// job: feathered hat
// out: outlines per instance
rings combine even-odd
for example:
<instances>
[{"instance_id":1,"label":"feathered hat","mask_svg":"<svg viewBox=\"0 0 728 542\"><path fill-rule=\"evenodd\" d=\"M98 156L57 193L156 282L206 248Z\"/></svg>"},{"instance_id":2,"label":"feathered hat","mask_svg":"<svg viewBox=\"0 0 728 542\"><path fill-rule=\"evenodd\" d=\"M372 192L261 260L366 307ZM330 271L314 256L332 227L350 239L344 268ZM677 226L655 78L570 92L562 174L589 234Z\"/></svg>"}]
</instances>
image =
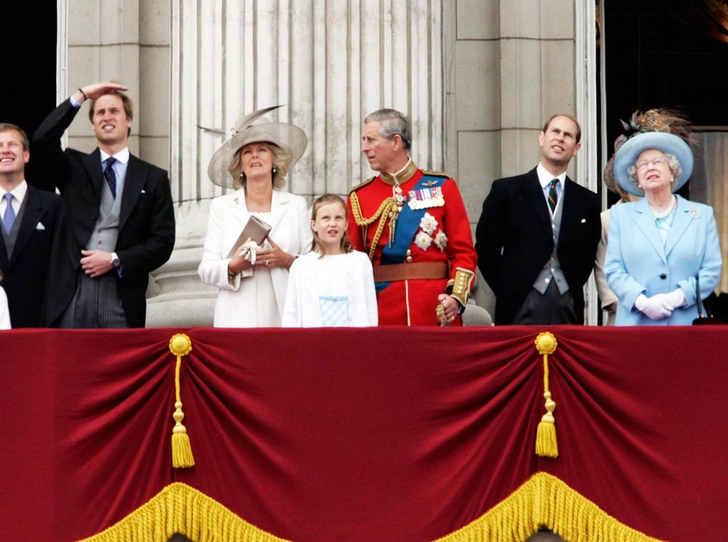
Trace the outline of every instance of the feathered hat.
<instances>
[{"instance_id":1,"label":"feathered hat","mask_svg":"<svg viewBox=\"0 0 728 542\"><path fill-rule=\"evenodd\" d=\"M617 137L614 143L614 153L606 165L604 171L604 182L609 190L619 194L614 173L615 156L624 143L636 135L651 132L660 132L673 134L679 137L689 145L692 145L692 124L683 113L669 108L655 108L645 112L637 111L631 116L629 123L620 120L623 127L623 133Z\"/></svg>"}]
</instances>

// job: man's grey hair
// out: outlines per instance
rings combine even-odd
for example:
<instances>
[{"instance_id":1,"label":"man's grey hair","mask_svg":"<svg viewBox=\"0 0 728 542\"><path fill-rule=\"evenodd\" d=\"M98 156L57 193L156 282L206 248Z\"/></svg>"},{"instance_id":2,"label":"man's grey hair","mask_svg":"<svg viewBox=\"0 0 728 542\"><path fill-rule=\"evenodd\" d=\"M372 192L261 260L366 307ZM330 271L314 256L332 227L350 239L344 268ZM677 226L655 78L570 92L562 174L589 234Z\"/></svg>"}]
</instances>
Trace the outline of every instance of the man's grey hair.
<instances>
[{"instance_id":1,"label":"man's grey hair","mask_svg":"<svg viewBox=\"0 0 728 542\"><path fill-rule=\"evenodd\" d=\"M365 125L371 122L380 122L379 133L390 141L394 135L399 135L402 139L404 150L411 150L412 135L411 124L409 118L401 112L391 109L380 109L368 115L364 120Z\"/></svg>"},{"instance_id":2,"label":"man's grey hair","mask_svg":"<svg viewBox=\"0 0 728 542\"><path fill-rule=\"evenodd\" d=\"M680 177L683 171L680 163L676 156L666 153L664 153L667 159L667 162L673 176L673 180ZM630 179L635 186L639 186L637 174L636 164L629 167L627 172Z\"/></svg>"}]
</instances>

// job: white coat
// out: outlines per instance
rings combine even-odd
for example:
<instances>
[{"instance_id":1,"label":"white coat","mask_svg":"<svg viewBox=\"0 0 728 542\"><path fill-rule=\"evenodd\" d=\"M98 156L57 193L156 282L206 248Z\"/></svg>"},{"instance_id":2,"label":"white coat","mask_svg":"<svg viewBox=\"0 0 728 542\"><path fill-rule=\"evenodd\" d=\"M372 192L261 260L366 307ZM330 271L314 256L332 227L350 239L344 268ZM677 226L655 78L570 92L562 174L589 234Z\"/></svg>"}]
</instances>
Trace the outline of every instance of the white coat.
<instances>
[{"instance_id":1,"label":"white coat","mask_svg":"<svg viewBox=\"0 0 728 542\"><path fill-rule=\"evenodd\" d=\"M251 214L247 209L243 188L231 193L214 199L211 205L202 261L197 271L203 282L219 288L215 309L214 327L258 327L257 312L261 307L254 307L256 300L265 297L270 299L268 310L275 311L282 317L285 303L289 271L284 268L278 267L265 271L270 273L273 291L256 292L256 269L237 276L233 282L228 280L228 254L248 221ZM269 237L284 251L294 256L310 251L312 235L308 205L303 197L274 190L271 203L271 230Z\"/></svg>"},{"instance_id":2,"label":"white coat","mask_svg":"<svg viewBox=\"0 0 728 542\"><path fill-rule=\"evenodd\" d=\"M295 261L291 268L287 297L282 325L286 327L320 327L324 325L320 302L319 279L323 268L319 253L311 252ZM378 311L372 265L367 255L357 251L353 251L339 258L340 267L335 271L344 277L347 287L349 327L378 326Z\"/></svg>"}]
</instances>

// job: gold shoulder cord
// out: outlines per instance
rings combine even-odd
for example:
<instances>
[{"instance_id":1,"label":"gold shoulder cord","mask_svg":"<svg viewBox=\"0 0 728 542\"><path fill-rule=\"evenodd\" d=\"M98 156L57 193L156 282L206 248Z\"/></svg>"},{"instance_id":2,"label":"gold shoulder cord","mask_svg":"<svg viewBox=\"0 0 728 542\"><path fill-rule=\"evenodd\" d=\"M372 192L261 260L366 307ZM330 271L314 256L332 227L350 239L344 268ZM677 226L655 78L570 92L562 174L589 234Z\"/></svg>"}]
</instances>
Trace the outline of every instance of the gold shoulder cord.
<instances>
[{"instance_id":1,"label":"gold shoulder cord","mask_svg":"<svg viewBox=\"0 0 728 542\"><path fill-rule=\"evenodd\" d=\"M367 226L380 219L368 254L370 260L373 260L375 250L384 228L386 221L383 217L391 217L392 213L396 212L397 205L394 199L390 197L383 200L378 209L371 218L367 219L363 218L357 196L355 192L351 192L349 197L356 224L361 227Z\"/></svg>"}]
</instances>

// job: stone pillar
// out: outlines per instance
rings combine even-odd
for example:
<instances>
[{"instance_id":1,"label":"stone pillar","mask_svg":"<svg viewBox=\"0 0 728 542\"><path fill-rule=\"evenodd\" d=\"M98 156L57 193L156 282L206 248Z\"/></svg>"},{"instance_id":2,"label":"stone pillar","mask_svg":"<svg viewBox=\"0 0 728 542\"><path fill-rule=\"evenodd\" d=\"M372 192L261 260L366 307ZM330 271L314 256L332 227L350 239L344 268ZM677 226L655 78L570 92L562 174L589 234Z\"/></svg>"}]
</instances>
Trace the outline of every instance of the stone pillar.
<instances>
[{"instance_id":1,"label":"stone pillar","mask_svg":"<svg viewBox=\"0 0 728 542\"><path fill-rule=\"evenodd\" d=\"M226 137L203 131L200 127L223 129L227 135L239 116L269 105L287 104L270 115L271 119L294 123L304 129L309 138L307 152L289 175L286 189L310 199L325 192L346 194L350 188L373 174L359 151L363 116L382 107L392 107L411 115L414 131L413 158L420 166L441 170L445 163L443 43L447 34L443 26L450 8L435 0L362 0L354 3L337 0L183 0L171 3L171 156L170 171L177 208L177 242L171 261L154 274L159 294L149 299L148 325L211 325L216 290L202 284L197 277L211 199L224 192L209 181L206 171L210 157Z\"/></svg>"}]
</instances>

